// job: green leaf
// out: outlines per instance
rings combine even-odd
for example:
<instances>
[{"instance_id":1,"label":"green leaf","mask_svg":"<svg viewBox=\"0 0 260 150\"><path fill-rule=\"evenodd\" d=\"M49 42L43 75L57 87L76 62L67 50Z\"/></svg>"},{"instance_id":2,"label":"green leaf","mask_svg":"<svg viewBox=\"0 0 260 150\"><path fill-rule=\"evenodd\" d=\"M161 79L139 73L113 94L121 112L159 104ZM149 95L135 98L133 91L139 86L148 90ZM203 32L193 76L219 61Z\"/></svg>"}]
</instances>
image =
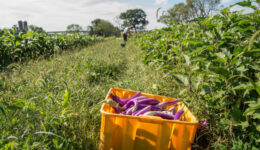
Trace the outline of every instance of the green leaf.
<instances>
[{"instance_id":1,"label":"green leaf","mask_svg":"<svg viewBox=\"0 0 260 150\"><path fill-rule=\"evenodd\" d=\"M231 114L235 121L240 122L241 122L243 115L242 111L238 108L235 106L233 106Z\"/></svg>"},{"instance_id":2,"label":"green leaf","mask_svg":"<svg viewBox=\"0 0 260 150\"><path fill-rule=\"evenodd\" d=\"M61 138L62 138L62 137L52 132L46 132L41 131L33 133L36 134L45 134L55 136Z\"/></svg>"},{"instance_id":3,"label":"green leaf","mask_svg":"<svg viewBox=\"0 0 260 150\"><path fill-rule=\"evenodd\" d=\"M235 4L245 7L249 7L256 10L257 8L257 7L252 5L251 2L252 1L241 1L243 2L239 2Z\"/></svg>"},{"instance_id":4,"label":"green leaf","mask_svg":"<svg viewBox=\"0 0 260 150\"><path fill-rule=\"evenodd\" d=\"M225 54L221 52L214 54L219 58L223 58L221 59L225 58Z\"/></svg>"},{"instance_id":5,"label":"green leaf","mask_svg":"<svg viewBox=\"0 0 260 150\"><path fill-rule=\"evenodd\" d=\"M63 98L62 106L65 107L69 106L68 105L69 99L69 92L70 91L66 90L64 95Z\"/></svg>"},{"instance_id":6,"label":"green leaf","mask_svg":"<svg viewBox=\"0 0 260 150\"><path fill-rule=\"evenodd\" d=\"M213 66L215 67L209 67L209 70L215 73L220 75L221 76L226 77L224 78L228 78L230 74L228 70L226 69L228 68L222 67L217 67Z\"/></svg>"},{"instance_id":7,"label":"green leaf","mask_svg":"<svg viewBox=\"0 0 260 150\"><path fill-rule=\"evenodd\" d=\"M46 132L46 130L45 126L41 120L41 125L42 127L44 132Z\"/></svg>"},{"instance_id":8,"label":"green leaf","mask_svg":"<svg viewBox=\"0 0 260 150\"><path fill-rule=\"evenodd\" d=\"M228 15L230 11L230 7L228 7L221 10L222 15L226 16L227 15Z\"/></svg>"},{"instance_id":9,"label":"green leaf","mask_svg":"<svg viewBox=\"0 0 260 150\"><path fill-rule=\"evenodd\" d=\"M256 119L260 119L260 113L254 113L252 118Z\"/></svg>"},{"instance_id":10,"label":"green leaf","mask_svg":"<svg viewBox=\"0 0 260 150\"><path fill-rule=\"evenodd\" d=\"M242 84L239 85L232 88L232 89L237 90L246 89L251 90L255 89L254 86L255 85L252 85L249 81L248 83Z\"/></svg>"},{"instance_id":11,"label":"green leaf","mask_svg":"<svg viewBox=\"0 0 260 150\"><path fill-rule=\"evenodd\" d=\"M19 46L22 44L18 41L17 40L15 44L17 48Z\"/></svg>"},{"instance_id":12,"label":"green leaf","mask_svg":"<svg viewBox=\"0 0 260 150\"><path fill-rule=\"evenodd\" d=\"M259 131L260 131L260 125L257 125L256 129Z\"/></svg>"},{"instance_id":13,"label":"green leaf","mask_svg":"<svg viewBox=\"0 0 260 150\"><path fill-rule=\"evenodd\" d=\"M185 55L184 56L187 66L191 65L190 64L190 60L189 56Z\"/></svg>"},{"instance_id":14,"label":"green leaf","mask_svg":"<svg viewBox=\"0 0 260 150\"><path fill-rule=\"evenodd\" d=\"M178 82L183 84L187 86L189 84L188 79L189 78L185 76L180 74L176 74L172 75L177 79Z\"/></svg>"},{"instance_id":15,"label":"green leaf","mask_svg":"<svg viewBox=\"0 0 260 150\"><path fill-rule=\"evenodd\" d=\"M247 128L249 125L248 121L243 121L245 122L241 122L240 125L241 125L243 129Z\"/></svg>"},{"instance_id":16,"label":"green leaf","mask_svg":"<svg viewBox=\"0 0 260 150\"><path fill-rule=\"evenodd\" d=\"M206 46L202 46L204 47L200 47L196 49L196 50L189 54L189 56L192 56L196 54L200 53L208 47Z\"/></svg>"},{"instance_id":17,"label":"green leaf","mask_svg":"<svg viewBox=\"0 0 260 150\"><path fill-rule=\"evenodd\" d=\"M0 104L0 109L2 113L6 116L6 115L5 111L1 105Z\"/></svg>"},{"instance_id":18,"label":"green leaf","mask_svg":"<svg viewBox=\"0 0 260 150\"><path fill-rule=\"evenodd\" d=\"M260 96L260 86L258 84L256 87L256 90Z\"/></svg>"}]
</instances>

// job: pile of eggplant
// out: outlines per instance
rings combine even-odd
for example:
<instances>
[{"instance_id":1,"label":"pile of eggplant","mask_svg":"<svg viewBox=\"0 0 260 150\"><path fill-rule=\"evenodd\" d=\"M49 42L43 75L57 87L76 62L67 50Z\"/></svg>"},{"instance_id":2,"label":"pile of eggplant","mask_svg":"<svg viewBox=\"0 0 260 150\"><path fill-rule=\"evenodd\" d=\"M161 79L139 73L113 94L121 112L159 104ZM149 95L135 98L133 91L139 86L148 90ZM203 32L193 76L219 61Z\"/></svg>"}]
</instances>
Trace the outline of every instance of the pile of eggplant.
<instances>
[{"instance_id":1,"label":"pile of eggplant","mask_svg":"<svg viewBox=\"0 0 260 150\"><path fill-rule=\"evenodd\" d=\"M183 109L179 109L179 111L176 110L179 101L178 100L174 100L170 101L160 102L156 99L150 98L143 96L141 96L141 92L139 91L133 96L129 98L124 99L117 96L111 93L109 93L109 95L113 101L109 100L106 101L114 108L116 114L122 114L136 116L143 115L156 116L160 117L164 119L175 120L179 120L181 116L184 112ZM172 106L170 109L166 110L167 106Z\"/></svg>"}]
</instances>

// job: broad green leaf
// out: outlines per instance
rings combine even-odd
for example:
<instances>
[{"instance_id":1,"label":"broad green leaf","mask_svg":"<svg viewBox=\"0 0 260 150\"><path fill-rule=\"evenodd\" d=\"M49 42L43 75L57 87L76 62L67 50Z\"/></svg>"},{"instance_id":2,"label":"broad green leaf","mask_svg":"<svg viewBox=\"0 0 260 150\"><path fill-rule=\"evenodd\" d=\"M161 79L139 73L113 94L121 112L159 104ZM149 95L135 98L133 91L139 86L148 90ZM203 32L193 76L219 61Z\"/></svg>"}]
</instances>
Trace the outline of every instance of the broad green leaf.
<instances>
[{"instance_id":1,"label":"broad green leaf","mask_svg":"<svg viewBox=\"0 0 260 150\"><path fill-rule=\"evenodd\" d=\"M240 122L241 122L241 120L243 116L243 114L241 110L235 106L233 106L231 114L235 121Z\"/></svg>"},{"instance_id":2,"label":"broad green leaf","mask_svg":"<svg viewBox=\"0 0 260 150\"><path fill-rule=\"evenodd\" d=\"M257 125L257 129L260 133L260 125Z\"/></svg>"},{"instance_id":3,"label":"broad green leaf","mask_svg":"<svg viewBox=\"0 0 260 150\"><path fill-rule=\"evenodd\" d=\"M196 49L196 50L189 54L189 56L194 56L196 54L200 53L208 47L206 46L202 46L204 47L200 47Z\"/></svg>"},{"instance_id":4,"label":"broad green leaf","mask_svg":"<svg viewBox=\"0 0 260 150\"><path fill-rule=\"evenodd\" d=\"M247 128L249 125L248 121L243 121L245 122L241 122L240 125L241 125L243 129Z\"/></svg>"},{"instance_id":5,"label":"broad green leaf","mask_svg":"<svg viewBox=\"0 0 260 150\"><path fill-rule=\"evenodd\" d=\"M260 119L260 113L254 113L252 118L256 119Z\"/></svg>"},{"instance_id":6,"label":"broad green leaf","mask_svg":"<svg viewBox=\"0 0 260 150\"><path fill-rule=\"evenodd\" d=\"M228 78L230 74L226 67L217 67L213 66L215 67L212 66L210 67L209 68L210 71L215 73L223 77Z\"/></svg>"},{"instance_id":7,"label":"broad green leaf","mask_svg":"<svg viewBox=\"0 0 260 150\"><path fill-rule=\"evenodd\" d=\"M22 44L18 41L16 41L16 45L15 43L16 47L17 47L21 45Z\"/></svg>"},{"instance_id":8,"label":"broad green leaf","mask_svg":"<svg viewBox=\"0 0 260 150\"><path fill-rule=\"evenodd\" d=\"M225 59L225 54L221 52L214 54L218 57L223 59L224 57Z\"/></svg>"},{"instance_id":9,"label":"broad green leaf","mask_svg":"<svg viewBox=\"0 0 260 150\"><path fill-rule=\"evenodd\" d=\"M239 85L232 88L232 89L237 90L246 89L251 90L255 89L254 86L255 85L253 85L249 82L244 84L239 84Z\"/></svg>"},{"instance_id":10,"label":"broad green leaf","mask_svg":"<svg viewBox=\"0 0 260 150\"><path fill-rule=\"evenodd\" d=\"M256 90L260 96L260 86L258 84L256 87Z\"/></svg>"}]
</instances>

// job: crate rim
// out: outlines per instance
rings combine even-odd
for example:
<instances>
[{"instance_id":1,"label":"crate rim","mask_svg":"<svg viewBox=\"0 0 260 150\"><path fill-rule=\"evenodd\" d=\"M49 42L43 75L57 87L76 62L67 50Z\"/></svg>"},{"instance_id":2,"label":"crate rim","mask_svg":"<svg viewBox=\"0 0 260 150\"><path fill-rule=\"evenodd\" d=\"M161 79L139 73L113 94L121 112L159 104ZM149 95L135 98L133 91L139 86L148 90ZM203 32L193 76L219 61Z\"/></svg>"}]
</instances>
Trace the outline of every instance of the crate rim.
<instances>
[{"instance_id":1,"label":"crate rim","mask_svg":"<svg viewBox=\"0 0 260 150\"><path fill-rule=\"evenodd\" d=\"M138 116L125 115L121 114L117 114L106 112L105 112L103 108L106 106L104 105L110 105L106 103L103 103L101 109L100 108L101 114L103 114L109 116L119 117L122 118L126 118L142 120L151 119L155 121L159 121L167 123L185 124L188 125L186 124L193 125L199 125L199 122L197 118L192 114L195 117L196 121L192 122L183 121L175 120L170 120L164 119L157 117L146 116L142 115ZM107 98L112 89L126 90L129 91L134 92L138 92L136 91L126 89L116 88L110 88L110 89L106 97ZM152 94L141 92L144 94L158 96L162 97L166 97L166 96L163 96ZM167 98L171 98L169 97L167 97ZM184 105L187 107L185 104ZM172 99L174 99L173 97Z\"/></svg>"}]
</instances>

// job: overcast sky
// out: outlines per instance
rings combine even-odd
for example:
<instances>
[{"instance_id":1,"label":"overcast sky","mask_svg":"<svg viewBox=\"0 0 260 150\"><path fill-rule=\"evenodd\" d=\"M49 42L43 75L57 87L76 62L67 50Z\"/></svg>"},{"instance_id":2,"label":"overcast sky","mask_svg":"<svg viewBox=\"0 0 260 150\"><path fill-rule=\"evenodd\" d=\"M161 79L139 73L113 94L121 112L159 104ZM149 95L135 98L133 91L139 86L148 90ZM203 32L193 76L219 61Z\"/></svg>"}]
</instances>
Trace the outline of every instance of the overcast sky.
<instances>
[{"instance_id":1,"label":"overcast sky","mask_svg":"<svg viewBox=\"0 0 260 150\"><path fill-rule=\"evenodd\" d=\"M0 28L10 28L12 25L17 24L17 20L26 20L30 24L36 25L42 27L47 31L61 31L66 30L66 26L70 24L77 24L81 25L85 29L89 25L91 21L97 18L108 20L116 25L115 19L121 12L125 12L127 9L140 8L146 12L149 23L147 29L161 28L164 25L159 23L156 20L156 11L158 8L167 9L173 7L174 4L181 2L185 2L185 0L0 0ZM222 0L220 4L226 6L242 0Z\"/></svg>"}]
</instances>

